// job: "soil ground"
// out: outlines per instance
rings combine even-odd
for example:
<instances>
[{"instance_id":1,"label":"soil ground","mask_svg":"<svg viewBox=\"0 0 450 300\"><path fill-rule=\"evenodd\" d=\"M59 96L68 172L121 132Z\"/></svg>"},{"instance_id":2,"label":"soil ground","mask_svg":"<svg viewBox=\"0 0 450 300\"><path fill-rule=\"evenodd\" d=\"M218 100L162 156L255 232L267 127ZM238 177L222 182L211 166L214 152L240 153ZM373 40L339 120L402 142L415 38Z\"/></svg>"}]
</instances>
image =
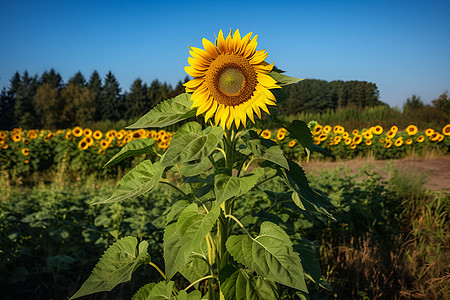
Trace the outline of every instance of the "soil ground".
<instances>
[{"instance_id":1,"label":"soil ground","mask_svg":"<svg viewBox=\"0 0 450 300\"><path fill-rule=\"evenodd\" d=\"M319 161L301 162L300 164L306 172L310 172L315 175L320 169L332 169L345 166L349 167L352 172L357 170L367 163L370 163L373 167L375 171L385 178L388 178L388 164L393 164L396 168L405 172L411 172L423 174L427 177L427 181L426 186L432 190L445 190L446 192L450 192L450 156L443 156L445 157L429 158L407 158L395 160L356 159L348 161L339 161L335 162L323 161Z\"/></svg>"}]
</instances>

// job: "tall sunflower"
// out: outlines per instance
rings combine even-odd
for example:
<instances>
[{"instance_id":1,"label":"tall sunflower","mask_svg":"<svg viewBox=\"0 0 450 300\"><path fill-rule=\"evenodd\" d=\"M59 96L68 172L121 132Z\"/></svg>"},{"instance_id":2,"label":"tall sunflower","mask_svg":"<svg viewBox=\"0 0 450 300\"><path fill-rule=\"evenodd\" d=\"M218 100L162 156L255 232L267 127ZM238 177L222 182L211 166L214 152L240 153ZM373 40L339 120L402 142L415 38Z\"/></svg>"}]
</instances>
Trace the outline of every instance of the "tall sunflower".
<instances>
[{"instance_id":1,"label":"tall sunflower","mask_svg":"<svg viewBox=\"0 0 450 300\"><path fill-rule=\"evenodd\" d=\"M231 33L225 38L221 29L216 40L216 45L204 38L202 42L204 49L192 47L188 61L190 65L185 67L185 71L195 79L184 84L187 92L193 92L191 98L193 102L192 107L197 107L197 115L205 114L205 122L214 116L215 123L220 124L225 128L229 128L234 122L237 128L242 123L245 128L247 117L254 123L254 113L261 119L261 110L270 113L266 105L276 105L276 100L270 89L280 88L276 80L267 74L272 71L273 65L265 62L268 54L265 50L256 50L257 42L257 35L251 38L252 32L241 38L239 28L233 34Z\"/></svg>"}]
</instances>

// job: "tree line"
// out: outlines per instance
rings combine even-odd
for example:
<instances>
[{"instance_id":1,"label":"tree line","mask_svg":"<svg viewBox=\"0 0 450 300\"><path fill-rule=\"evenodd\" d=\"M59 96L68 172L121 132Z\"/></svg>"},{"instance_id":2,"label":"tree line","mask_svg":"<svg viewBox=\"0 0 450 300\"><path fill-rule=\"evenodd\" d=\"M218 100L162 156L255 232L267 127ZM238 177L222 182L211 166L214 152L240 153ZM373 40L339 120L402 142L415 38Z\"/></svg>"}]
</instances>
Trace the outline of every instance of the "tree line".
<instances>
[{"instance_id":1,"label":"tree line","mask_svg":"<svg viewBox=\"0 0 450 300\"><path fill-rule=\"evenodd\" d=\"M87 126L96 122L109 120L114 122L122 119L129 120L137 118L165 99L173 97L184 92L183 82L179 81L175 87L155 79L149 85L138 78L132 83L129 92L123 92L118 81L111 71L102 79L97 71L93 72L87 81L82 73L78 72L69 79L67 83L63 82L62 76L53 69L46 71L40 76L32 76L26 71L21 74L17 72L11 77L9 87L2 89L0 96L0 129L10 129L15 127L28 128L40 128L51 129L72 127L76 125ZM190 80L186 76L185 81Z\"/></svg>"},{"instance_id":2,"label":"tree line","mask_svg":"<svg viewBox=\"0 0 450 300\"><path fill-rule=\"evenodd\" d=\"M46 128L51 129L72 127L76 125L87 126L103 121L135 120L163 100L176 96L185 90L182 84L190 79L187 77L175 86L155 80L148 84L137 78L132 84L129 91L123 92L118 81L110 70L103 79L95 70L87 80L81 72L77 72L67 82L63 82L61 75L52 69L40 75L31 76L26 70L21 75L18 71L11 77L9 87L2 90L0 96L0 129L10 129L15 127L28 128ZM307 79L296 84L287 86L277 95L277 99L286 99L278 104L279 111L283 115L290 115L305 112L319 112L350 107L363 108L384 104L379 99L379 92L376 84L364 81L328 81L313 79Z\"/></svg>"}]
</instances>

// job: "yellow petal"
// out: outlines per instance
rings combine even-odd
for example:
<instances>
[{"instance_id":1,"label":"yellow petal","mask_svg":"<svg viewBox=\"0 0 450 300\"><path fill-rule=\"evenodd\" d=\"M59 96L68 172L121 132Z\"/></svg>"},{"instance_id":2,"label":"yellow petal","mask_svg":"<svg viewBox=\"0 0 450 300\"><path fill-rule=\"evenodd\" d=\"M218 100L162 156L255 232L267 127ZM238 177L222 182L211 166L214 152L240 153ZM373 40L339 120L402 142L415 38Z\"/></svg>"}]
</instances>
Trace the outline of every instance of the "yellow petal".
<instances>
[{"instance_id":1,"label":"yellow petal","mask_svg":"<svg viewBox=\"0 0 450 300\"><path fill-rule=\"evenodd\" d=\"M246 113L247 115L253 123L255 123L253 115L253 111L251 107L252 106L247 106L246 109Z\"/></svg>"},{"instance_id":2,"label":"yellow petal","mask_svg":"<svg viewBox=\"0 0 450 300\"><path fill-rule=\"evenodd\" d=\"M270 76L265 74L257 73L257 81L262 85L268 89L278 88L282 88L276 84L278 82Z\"/></svg>"},{"instance_id":3,"label":"yellow petal","mask_svg":"<svg viewBox=\"0 0 450 300\"><path fill-rule=\"evenodd\" d=\"M202 43L204 47L206 52L214 59L217 58L218 55L217 50L213 43L208 40L204 38L203 37Z\"/></svg>"},{"instance_id":4,"label":"yellow petal","mask_svg":"<svg viewBox=\"0 0 450 300\"><path fill-rule=\"evenodd\" d=\"M217 109L218 104L217 103L213 98L212 100L212 104L210 108L206 111L205 116L205 122L209 121L207 120L209 119L213 116Z\"/></svg>"},{"instance_id":5,"label":"yellow petal","mask_svg":"<svg viewBox=\"0 0 450 300\"><path fill-rule=\"evenodd\" d=\"M226 126L228 130L231 126L235 118L235 116L233 107L229 106L228 109L229 113L228 117L226 121Z\"/></svg>"},{"instance_id":6,"label":"yellow petal","mask_svg":"<svg viewBox=\"0 0 450 300\"><path fill-rule=\"evenodd\" d=\"M224 105L222 104L218 104L218 106L215 116L215 124L218 125L220 121L222 114L222 113L224 109Z\"/></svg>"},{"instance_id":7,"label":"yellow petal","mask_svg":"<svg viewBox=\"0 0 450 300\"><path fill-rule=\"evenodd\" d=\"M253 65L259 64L263 62L267 57L268 56L268 52L265 52L265 50L259 50L261 51L256 51L254 55L250 58L249 62Z\"/></svg>"},{"instance_id":8,"label":"yellow petal","mask_svg":"<svg viewBox=\"0 0 450 300\"><path fill-rule=\"evenodd\" d=\"M236 108L237 115L238 114L241 121L244 127L246 127L246 117L247 119L246 113L245 115L243 108L244 110L244 106L242 104L240 105Z\"/></svg>"},{"instance_id":9,"label":"yellow petal","mask_svg":"<svg viewBox=\"0 0 450 300\"><path fill-rule=\"evenodd\" d=\"M253 111L255 112L259 119L261 119L261 112L258 105L256 104L255 103L252 107Z\"/></svg>"},{"instance_id":10,"label":"yellow petal","mask_svg":"<svg viewBox=\"0 0 450 300\"><path fill-rule=\"evenodd\" d=\"M239 29L236 29L236 30L233 36L233 48L232 53L237 53L239 51L239 47L241 42L241 39Z\"/></svg>"},{"instance_id":11,"label":"yellow petal","mask_svg":"<svg viewBox=\"0 0 450 300\"><path fill-rule=\"evenodd\" d=\"M253 64L253 68L258 72L261 73L266 74L272 71L274 63L270 64L266 63L267 62L262 62L262 63L254 65Z\"/></svg>"},{"instance_id":12,"label":"yellow petal","mask_svg":"<svg viewBox=\"0 0 450 300\"><path fill-rule=\"evenodd\" d=\"M240 48L238 53L241 55L243 55L248 44L249 44L251 36L254 33L250 32L242 38Z\"/></svg>"},{"instance_id":13,"label":"yellow petal","mask_svg":"<svg viewBox=\"0 0 450 300\"><path fill-rule=\"evenodd\" d=\"M232 53L232 41L231 30L229 34L227 37L225 42L226 48L225 53L230 54Z\"/></svg>"},{"instance_id":14,"label":"yellow petal","mask_svg":"<svg viewBox=\"0 0 450 300\"><path fill-rule=\"evenodd\" d=\"M205 112L211 107L213 100L212 102L209 96L207 99L207 100L202 103L198 108L197 112L197 116L204 113Z\"/></svg>"},{"instance_id":15,"label":"yellow petal","mask_svg":"<svg viewBox=\"0 0 450 300\"><path fill-rule=\"evenodd\" d=\"M232 107L234 119L235 125L236 123L236 127L238 130L241 121L239 111L239 107L237 106L233 107Z\"/></svg>"},{"instance_id":16,"label":"yellow petal","mask_svg":"<svg viewBox=\"0 0 450 300\"><path fill-rule=\"evenodd\" d=\"M256 45L257 47L257 39L258 35L255 35L251 41L247 46L243 55L244 57L248 59L249 58L255 53Z\"/></svg>"},{"instance_id":17,"label":"yellow petal","mask_svg":"<svg viewBox=\"0 0 450 300\"><path fill-rule=\"evenodd\" d=\"M220 30L218 35L217 42L217 49L218 49L220 53L226 53L226 45L222 30Z\"/></svg>"},{"instance_id":18,"label":"yellow petal","mask_svg":"<svg viewBox=\"0 0 450 300\"><path fill-rule=\"evenodd\" d=\"M206 71L208 69L209 65L203 64L191 57L188 57L188 62L191 66L197 70L205 72L203 71Z\"/></svg>"},{"instance_id":19,"label":"yellow petal","mask_svg":"<svg viewBox=\"0 0 450 300\"><path fill-rule=\"evenodd\" d=\"M186 88L192 89L194 90L202 84L204 80L203 78L195 78L183 84Z\"/></svg>"},{"instance_id":20,"label":"yellow petal","mask_svg":"<svg viewBox=\"0 0 450 300\"><path fill-rule=\"evenodd\" d=\"M192 57L197 60L201 63L206 65L210 65L212 61L212 58L206 58L203 56L199 54L194 51L191 51L189 52Z\"/></svg>"},{"instance_id":21,"label":"yellow petal","mask_svg":"<svg viewBox=\"0 0 450 300\"><path fill-rule=\"evenodd\" d=\"M264 97L275 102L276 102L276 99L272 92L266 88L261 85L257 85L255 88L255 90L261 93L263 93Z\"/></svg>"},{"instance_id":22,"label":"yellow petal","mask_svg":"<svg viewBox=\"0 0 450 300\"><path fill-rule=\"evenodd\" d=\"M224 106L224 108L221 115L220 122L222 126L222 127L226 128L226 124L230 114L229 107L230 106Z\"/></svg>"},{"instance_id":23,"label":"yellow petal","mask_svg":"<svg viewBox=\"0 0 450 300\"><path fill-rule=\"evenodd\" d=\"M199 56L210 63L212 60L211 56L204 50L200 48L195 47L191 47L192 51L190 51L190 54L195 58L193 54L197 54L195 55Z\"/></svg>"},{"instance_id":24,"label":"yellow petal","mask_svg":"<svg viewBox=\"0 0 450 300\"><path fill-rule=\"evenodd\" d=\"M184 68L186 73L195 78L196 77L201 77L205 75L205 73L197 70L191 66L185 66Z\"/></svg>"}]
</instances>

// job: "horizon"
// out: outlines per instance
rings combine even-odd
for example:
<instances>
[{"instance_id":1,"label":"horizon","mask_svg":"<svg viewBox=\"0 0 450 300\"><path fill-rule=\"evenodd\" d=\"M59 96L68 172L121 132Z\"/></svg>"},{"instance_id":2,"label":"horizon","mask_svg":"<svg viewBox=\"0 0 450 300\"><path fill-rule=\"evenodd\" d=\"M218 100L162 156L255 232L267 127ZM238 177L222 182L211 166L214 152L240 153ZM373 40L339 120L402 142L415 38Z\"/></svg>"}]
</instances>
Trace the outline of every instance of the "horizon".
<instances>
[{"instance_id":1,"label":"horizon","mask_svg":"<svg viewBox=\"0 0 450 300\"><path fill-rule=\"evenodd\" d=\"M138 78L147 84L156 79L174 86L187 75L184 71L189 55L187 45L202 48L201 38L212 40L221 28L226 35L229 29L240 29L241 34L252 32L258 35L258 49L267 49L269 55L267 61L286 71L287 76L330 81L339 80L347 81L356 80L376 83L380 93L380 100L394 107L401 107L409 96L418 95L426 105L450 88L450 22L446 15L450 8L450 1L433 1L425 3L417 1L376 1L364 2L348 1L286 2L285 6L272 6L267 0L256 4L228 1L226 7L222 7L220 15L215 14L215 8L204 4L178 2L160 3L137 2L122 4L117 1L105 1L68 3L56 1L37 3L29 1L16 1L4 4L4 17L0 21L3 44L8 46L0 48L0 88L9 88L9 81L16 71L22 74L26 69L32 77L53 69L62 76L64 83L79 70L87 80L93 71L97 70L103 79L109 70L114 74L121 86L123 92L128 91L133 81Z\"/></svg>"}]
</instances>

